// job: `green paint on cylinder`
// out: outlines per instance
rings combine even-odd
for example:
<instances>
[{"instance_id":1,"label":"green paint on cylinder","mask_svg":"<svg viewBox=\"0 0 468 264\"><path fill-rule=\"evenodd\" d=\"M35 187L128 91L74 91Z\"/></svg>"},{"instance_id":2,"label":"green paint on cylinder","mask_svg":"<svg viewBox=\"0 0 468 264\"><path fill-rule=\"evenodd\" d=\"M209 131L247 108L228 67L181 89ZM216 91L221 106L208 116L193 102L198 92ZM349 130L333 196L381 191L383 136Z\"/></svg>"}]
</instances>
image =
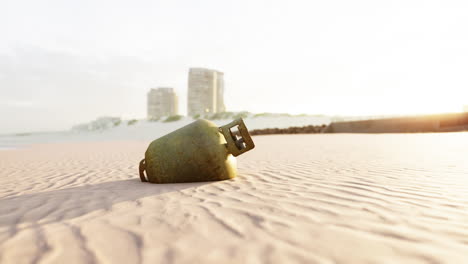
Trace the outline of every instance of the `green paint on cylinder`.
<instances>
[{"instance_id":1,"label":"green paint on cylinder","mask_svg":"<svg viewBox=\"0 0 468 264\"><path fill-rule=\"evenodd\" d=\"M222 127L218 127L213 123L207 120L201 119L192 123L153 141L149 146L145 154L145 158L140 163L140 177L142 181L148 181L152 183L171 183L192 182L226 180L236 177L237 172L236 159L235 157L254 148L254 144L242 119L238 119ZM230 129L234 127L238 128L239 134L235 134Z\"/></svg>"}]
</instances>

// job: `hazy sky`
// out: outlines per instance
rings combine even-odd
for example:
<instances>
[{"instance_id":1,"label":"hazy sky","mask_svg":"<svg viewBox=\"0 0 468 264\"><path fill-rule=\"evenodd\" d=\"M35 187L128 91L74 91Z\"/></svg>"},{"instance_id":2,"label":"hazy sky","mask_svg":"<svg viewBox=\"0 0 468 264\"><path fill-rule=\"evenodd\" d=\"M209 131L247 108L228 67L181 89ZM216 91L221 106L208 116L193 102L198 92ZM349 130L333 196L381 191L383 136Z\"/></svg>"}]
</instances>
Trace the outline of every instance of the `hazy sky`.
<instances>
[{"instance_id":1,"label":"hazy sky","mask_svg":"<svg viewBox=\"0 0 468 264\"><path fill-rule=\"evenodd\" d=\"M207 67L225 72L226 100L227 110L246 110L254 112L276 112L353 115L370 115L461 111L463 105L468 103L468 1L394 1L310 1L237 0L233 1L212 0L124 1L42 1L2 0L0 6L0 133L67 129L73 125L105 115L120 116L124 118L144 118L146 114L146 93L151 87L173 86L179 95L182 114L186 112L187 73L189 67Z\"/></svg>"}]
</instances>

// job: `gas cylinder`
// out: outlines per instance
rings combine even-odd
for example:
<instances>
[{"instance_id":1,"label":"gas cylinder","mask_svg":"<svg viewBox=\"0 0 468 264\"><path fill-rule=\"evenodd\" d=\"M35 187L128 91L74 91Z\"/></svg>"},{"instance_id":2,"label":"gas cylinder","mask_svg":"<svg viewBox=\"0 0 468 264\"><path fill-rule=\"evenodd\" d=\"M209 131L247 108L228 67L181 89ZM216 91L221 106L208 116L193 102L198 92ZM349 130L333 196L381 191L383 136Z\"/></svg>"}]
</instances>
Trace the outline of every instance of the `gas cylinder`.
<instances>
[{"instance_id":1,"label":"gas cylinder","mask_svg":"<svg viewBox=\"0 0 468 264\"><path fill-rule=\"evenodd\" d=\"M200 119L151 142L145 153L145 158L140 162L139 171L141 181L155 183L170 183L193 182L224 180L236 177L237 172L236 157L254 148L255 146L241 117L224 126L218 127L211 121Z\"/></svg>"}]
</instances>

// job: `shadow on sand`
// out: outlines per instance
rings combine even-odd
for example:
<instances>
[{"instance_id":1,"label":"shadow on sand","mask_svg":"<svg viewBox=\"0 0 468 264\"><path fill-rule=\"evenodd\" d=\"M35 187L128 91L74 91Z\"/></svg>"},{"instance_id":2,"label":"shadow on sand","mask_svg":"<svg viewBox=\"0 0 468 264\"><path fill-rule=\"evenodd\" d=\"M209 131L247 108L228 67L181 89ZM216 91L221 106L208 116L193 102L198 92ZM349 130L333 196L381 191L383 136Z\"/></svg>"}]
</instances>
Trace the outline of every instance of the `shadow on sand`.
<instances>
[{"instance_id":1,"label":"shadow on sand","mask_svg":"<svg viewBox=\"0 0 468 264\"><path fill-rule=\"evenodd\" d=\"M91 212L99 210L109 210L114 205L121 202L130 201L136 201L141 198L152 196L156 197L165 193L181 191L185 189L198 187L211 183L209 182L170 184L157 184L143 183L138 179L129 179L82 186L17 196L5 198L0 200L0 226L8 226L22 224L22 223L41 224L52 223L82 216Z\"/></svg>"}]
</instances>

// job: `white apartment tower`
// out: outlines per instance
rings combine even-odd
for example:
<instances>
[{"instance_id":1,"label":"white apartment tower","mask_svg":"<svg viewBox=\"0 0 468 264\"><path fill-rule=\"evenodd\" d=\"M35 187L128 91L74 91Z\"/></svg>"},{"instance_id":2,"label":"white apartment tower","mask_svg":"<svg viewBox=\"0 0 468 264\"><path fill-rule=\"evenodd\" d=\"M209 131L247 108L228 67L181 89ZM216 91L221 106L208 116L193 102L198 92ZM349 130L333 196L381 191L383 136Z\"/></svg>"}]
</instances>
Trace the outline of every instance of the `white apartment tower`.
<instances>
[{"instance_id":1,"label":"white apartment tower","mask_svg":"<svg viewBox=\"0 0 468 264\"><path fill-rule=\"evenodd\" d=\"M178 99L176 94L173 88L162 87L158 88L153 88L148 92L147 97L147 116L149 120L153 119L157 119L164 116L170 116L178 114Z\"/></svg>"},{"instance_id":2,"label":"white apartment tower","mask_svg":"<svg viewBox=\"0 0 468 264\"><path fill-rule=\"evenodd\" d=\"M221 112L225 112L224 97L224 74L218 71L202 68L190 68L188 82L188 103L187 111L189 116Z\"/></svg>"}]
</instances>

